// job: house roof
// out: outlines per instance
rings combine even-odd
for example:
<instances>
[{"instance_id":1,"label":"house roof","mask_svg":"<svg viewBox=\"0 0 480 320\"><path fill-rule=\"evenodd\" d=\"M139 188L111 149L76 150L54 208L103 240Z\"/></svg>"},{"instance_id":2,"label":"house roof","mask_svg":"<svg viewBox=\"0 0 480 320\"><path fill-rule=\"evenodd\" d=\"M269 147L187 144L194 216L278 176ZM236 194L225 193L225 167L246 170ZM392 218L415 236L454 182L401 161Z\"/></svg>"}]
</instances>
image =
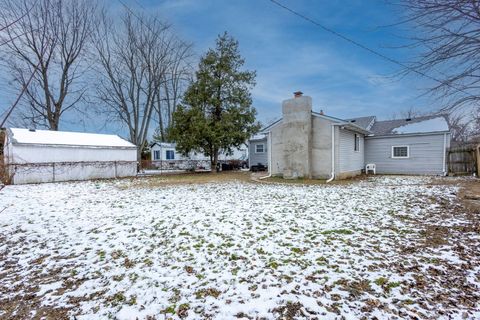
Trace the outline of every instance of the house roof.
<instances>
[{"instance_id":1,"label":"house roof","mask_svg":"<svg viewBox=\"0 0 480 320\"><path fill-rule=\"evenodd\" d=\"M375 121L376 117L374 116L363 116L365 117L361 117L346 119L344 121L353 123L362 128L366 130L370 130L372 126Z\"/></svg>"},{"instance_id":2,"label":"house roof","mask_svg":"<svg viewBox=\"0 0 480 320\"><path fill-rule=\"evenodd\" d=\"M381 121L375 121L370 131L375 135L385 135L408 134L420 133L441 132L449 132L449 127L445 115L434 115L430 116L425 116L413 118Z\"/></svg>"},{"instance_id":3,"label":"house roof","mask_svg":"<svg viewBox=\"0 0 480 320\"><path fill-rule=\"evenodd\" d=\"M368 125L365 127L362 126L367 120L363 118L372 118L369 123L376 118L372 116L370 117L365 117L347 120L342 119L330 116L320 113L313 111L312 110L312 115L314 116L323 118L337 123L344 124L351 130L366 134L366 133L370 133L369 129L367 129ZM260 133L265 133L274 126L279 123L280 123L283 118L284 117L282 117L262 129ZM357 119L361 120L360 125L356 122ZM355 120L355 121L351 121L351 120Z\"/></svg>"},{"instance_id":4,"label":"house roof","mask_svg":"<svg viewBox=\"0 0 480 320\"><path fill-rule=\"evenodd\" d=\"M176 143L164 142L160 142L156 141L150 144L150 148L155 147L153 146L158 145L159 147L170 148L176 148Z\"/></svg>"},{"instance_id":5,"label":"house roof","mask_svg":"<svg viewBox=\"0 0 480 320\"><path fill-rule=\"evenodd\" d=\"M123 139L116 135L104 134L99 134L75 132L40 130L34 130L19 128L10 128L9 131L10 132L9 136L13 144L47 145L81 146L98 147L111 147L136 148L135 145Z\"/></svg>"}]
</instances>

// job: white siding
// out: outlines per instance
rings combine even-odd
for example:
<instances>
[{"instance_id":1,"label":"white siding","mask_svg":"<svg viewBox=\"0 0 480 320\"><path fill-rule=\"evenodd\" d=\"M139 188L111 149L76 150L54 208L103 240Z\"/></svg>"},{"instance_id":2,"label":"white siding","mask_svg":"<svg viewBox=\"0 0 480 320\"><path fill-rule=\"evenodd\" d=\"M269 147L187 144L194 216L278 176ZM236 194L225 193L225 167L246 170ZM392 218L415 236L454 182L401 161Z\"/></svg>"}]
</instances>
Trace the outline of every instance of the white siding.
<instances>
[{"instance_id":1,"label":"white siding","mask_svg":"<svg viewBox=\"0 0 480 320\"><path fill-rule=\"evenodd\" d=\"M359 143L359 150L357 151L354 150L355 144L355 133L347 130L341 129L339 132L339 173L343 173L357 171L362 170L365 162L364 159L365 150L364 149L364 135L357 133L360 140Z\"/></svg>"},{"instance_id":2,"label":"white siding","mask_svg":"<svg viewBox=\"0 0 480 320\"><path fill-rule=\"evenodd\" d=\"M112 148L76 146L75 147L48 145L20 145L8 143L7 147L8 151L6 161L9 165L8 167L9 173L12 177L12 184L18 184L92 179L135 176L137 171L137 158L136 148Z\"/></svg>"}]
</instances>

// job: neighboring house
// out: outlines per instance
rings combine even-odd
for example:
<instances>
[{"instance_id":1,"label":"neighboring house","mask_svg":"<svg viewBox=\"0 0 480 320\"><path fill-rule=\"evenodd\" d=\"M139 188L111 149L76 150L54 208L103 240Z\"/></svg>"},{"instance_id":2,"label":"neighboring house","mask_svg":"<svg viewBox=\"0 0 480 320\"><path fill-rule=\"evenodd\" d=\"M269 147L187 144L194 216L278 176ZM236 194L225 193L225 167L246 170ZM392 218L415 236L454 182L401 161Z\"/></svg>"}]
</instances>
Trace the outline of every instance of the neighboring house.
<instances>
[{"instance_id":1,"label":"neighboring house","mask_svg":"<svg viewBox=\"0 0 480 320\"><path fill-rule=\"evenodd\" d=\"M150 147L152 164L156 167L164 169L170 169L174 168L179 169L188 169L194 167L201 167L206 169L210 168L210 158L202 154L192 153L186 157L176 150L176 143L154 142ZM235 160L246 161L248 157L247 148L239 148L233 150L233 153L228 155L224 152L220 152L219 157L220 162L224 161Z\"/></svg>"},{"instance_id":2,"label":"neighboring house","mask_svg":"<svg viewBox=\"0 0 480 320\"><path fill-rule=\"evenodd\" d=\"M189 158L184 157L179 153L177 152L175 147L176 147L174 143L167 143L155 142L150 146L151 152L151 160L154 161L163 161L167 160L171 161L178 160L185 160Z\"/></svg>"},{"instance_id":3,"label":"neighboring house","mask_svg":"<svg viewBox=\"0 0 480 320\"><path fill-rule=\"evenodd\" d=\"M137 172L137 149L135 145L115 135L26 129L11 128L7 130L4 148L4 161L12 183L17 184L49 182L135 176Z\"/></svg>"},{"instance_id":4,"label":"neighboring house","mask_svg":"<svg viewBox=\"0 0 480 320\"><path fill-rule=\"evenodd\" d=\"M282 107L283 117L262 130L263 136L255 136L250 140L251 164L261 163L268 165L270 174L291 178L302 177L328 179L340 179L360 174L368 163L376 164L377 173L404 174L446 174L445 153L449 146L450 136L447 123L443 116L435 116L389 121L376 121L376 117L372 116L348 119L341 119L325 115L321 112L312 112L312 99L297 92L295 98L284 101ZM266 154L261 150L267 150Z\"/></svg>"}]
</instances>

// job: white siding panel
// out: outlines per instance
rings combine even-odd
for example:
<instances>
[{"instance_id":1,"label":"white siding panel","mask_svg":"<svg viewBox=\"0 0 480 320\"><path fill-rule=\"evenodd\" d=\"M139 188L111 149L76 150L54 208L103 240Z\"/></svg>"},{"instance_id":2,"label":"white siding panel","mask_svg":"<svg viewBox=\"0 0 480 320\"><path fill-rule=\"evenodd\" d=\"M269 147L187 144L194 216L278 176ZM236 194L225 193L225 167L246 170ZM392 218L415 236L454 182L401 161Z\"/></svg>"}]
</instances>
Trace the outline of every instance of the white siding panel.
<instances>
[{"instance_id":1,"label":"white siding panel","mask_svg":"<svg viewBox=\"0 0 480 320\"><path fill-rule=\"evenodd\" d=\"M343 173L361 170L364 166L364 156L365 152L364 147L364 135L357 133L360 139L359 150L357 151L354 150L355 144L355 133L350 131L341 129L339 132L339 173Z\"/></svg>"},{"instance_id":2,"label":"white siding panel","mask_svg":"<svg viewBox=\"0 0 480 320\"><path fill-rule=\"evenodd\" d=\"M7 159L9 172L12 176L12 183L17 184L34 183L107 178L123 177L136 175L137 167L137 156L135 148L97 148L78 146L73 147L63 146L55 146L22 145L8 144L9 154Z\"/></svg>"}]
</instances>

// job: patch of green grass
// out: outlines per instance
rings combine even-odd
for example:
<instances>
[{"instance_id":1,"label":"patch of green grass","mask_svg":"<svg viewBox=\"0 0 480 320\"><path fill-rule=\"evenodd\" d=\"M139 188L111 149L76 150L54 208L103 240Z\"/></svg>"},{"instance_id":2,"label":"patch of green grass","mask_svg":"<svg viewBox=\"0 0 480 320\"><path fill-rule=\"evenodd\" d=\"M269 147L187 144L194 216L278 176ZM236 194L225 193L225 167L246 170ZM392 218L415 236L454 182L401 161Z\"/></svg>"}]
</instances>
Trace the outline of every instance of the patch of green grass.
<instances>
[{"instance_id":1,"label":"patch of green grass","mask_svg":"<svg viewBox=\"0 0 480 320\"><path fill-rule=\"evenodd\" d=\"M238 273L238 272L240 269L241 268L237 267L233 269L232 270L232 275L236 276Z\"/></svg>"},{"instance_id":2,"label":"patch of green grass","mask_svg":"<svg viewBox=\"0 0 480 320\"><path fill-rule=\"evenodd\" d=\"M123 292L119 292L115 294L109 299L111 303L113 306L117 306L122 304L126 301L126 297L124 296Z\"/></svg>"},{"instance_id":3,"label":"patch of green grass","mask_svg":"<svg viewBox=\"0 0 480 320\"><path fill-rule=\"evenodd\" d=\"M386 285L385 290L385 291L390 292L391 290L392 289L400 286L401 285L400 282L390 282Z\"/></svg>"},{"instance_id":4,"label":"patch of green grass","mask_svg":"<svg viewBox=\"0 0 480 320\"><path fill-rule=\"evenodd\" d=\"M172 305L166 308L167 309L162 310L162 313L169 314L175 314L176 306L177 305Z\"/></svg>"},{"instance_id":5,"label":"patch of green grass","mask_svg":"<svg viewBox=\"0 0 480 320\"><path fill-rule=\"evenodd\" d=\"M229 258L229 260L234 261L239 260L240 258L239 256L235 254L231 254Z\"/></svg>"},{"instance_id":6,"label":"patch of green grass","mask_svg":"<svg viewBox=\"0 0 480 320\"><path fill-rule=\"evenodd\" d=\"M304 254L306 250L305 249L297 248L299 247L295 247L291 248L291 250L293 253L300 254Z\"/></svg>"},{"instance_id":7,"label":"patch of green grass","mask_svg":"<svg viewBox=\"0 0 480 320\"><path fill-rule=\"evenodd\" d=\"M257 249L256 250L257 254L263 255L267 253L262 249L264 248L259 248Z\"/></svg>"},{"instance_id":8,"label":"patch of green grass","mask_svg":"<svg viewBox=\"0 0 480 320\"><path fill-rule=\"evenodd\" d=\"M386 285L384 284L388 283L388 278L384 277L381 277L377 278L374 282L376 285L381 286Z\"/></svg>"},{"instance_id":9,"label":"patch of green grass","mask_svg":"<svg viewBox=\"0 0 480 320\"><path fill-rule=\"evenodd\" d=\"M330 230L326 230L322 232L321 233L321 234L326 235L336 234L349 235L353 234L353 231L352 231L348 229L334 229Z\"/></svg>"},{"instance_id":10,"label":"patch of green grass","mask_svg":"<svg viewBox=\"0 0 480 320\"><path fill-rule=\"evenodd\" d=\"M98 255L100 260L103 261L105 259L106 253L104 250L99 250L97 251L97 255Z\"/></svg>"},{"instance_id":11,"label":"patch of green grass","mask_svg":"<svg viewBox=\"0 0 480 320\"><path fill-rule=\"evenodd\" d=\"M149 258L145 258L143 261L144 264L148 266L152 266L153 265L153 261Z\"/></svg>"},{"instance_id":12,"label":"patch of green grass","mask_svg":"<svg viewBox=\"0 0 480 320\"><path fill-rule=\"evenodd\" d=\"M215 298L219 298L218 297L221 293L220 291L214 288L209 288L207 289L202 289L195 292L195 295L197 299L201 299L207 297L207 296L211 296Z\"/></svg>"},{"instance_id":13,"label":"patch of green grass","mask_svg":"<svg viewBox=\"0 0 480 320\"><path fill-rule=\"evenodd\" d=\"M126 275L122 274L120 275L116 275L112 276L112 278L113 280L118 282L123 280L125 276Z\"/></svg>"},{"instance_id":14,"label":"patch of green grass","mask_svg":"<svg viewBox=\"0 0 480 320\"><path fill-rule=\"evenodd\" d=\"M326 258L322 256L318 258L317 257L316 261L318 265L327 265L328 263L328 259L326 259Z\"/></svg>"},{"instance_id":15,"label":"patch of green grass","mask_svg":"<svg viewBox=\"0 0 480 320\"><path fill-rule=\"evenodd\" d=\"M130 274L129 273L129 278L131 282L136 282L136 281L139 277L140 276L136 273L134 272Z\"/></svg>"},{"instance_id":16,"label":"patch of green grass","mask_svg":"<svg viewBox=\"0 0 480 320\"><path fill-rule=\"evenodd\" d=\"M269 267L273 269L277 269L279 266L279 264L278 263L274 261L270 261L267 265Z\"/></svg>"}]
</instances>

